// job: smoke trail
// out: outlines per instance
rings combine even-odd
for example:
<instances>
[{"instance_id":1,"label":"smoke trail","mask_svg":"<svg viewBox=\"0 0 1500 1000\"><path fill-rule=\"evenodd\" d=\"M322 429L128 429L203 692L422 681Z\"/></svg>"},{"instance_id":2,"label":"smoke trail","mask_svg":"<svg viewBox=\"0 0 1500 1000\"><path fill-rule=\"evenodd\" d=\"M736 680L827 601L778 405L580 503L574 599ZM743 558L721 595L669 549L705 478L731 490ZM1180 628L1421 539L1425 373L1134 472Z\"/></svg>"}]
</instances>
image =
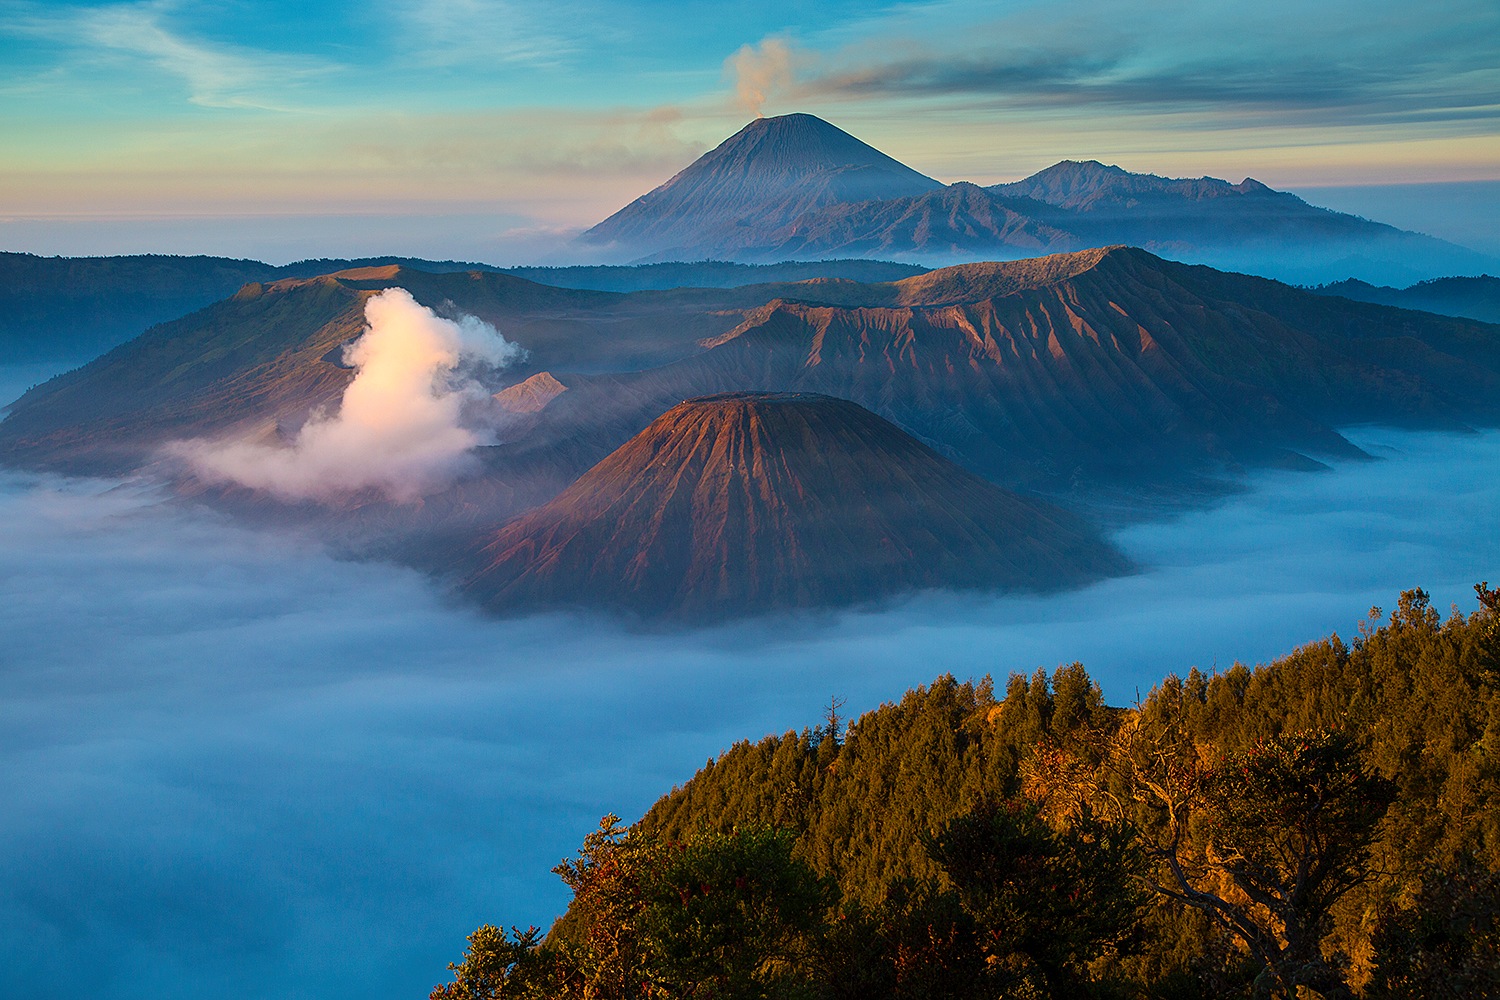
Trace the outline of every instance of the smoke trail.
<instances>
[{"instance_id":1,"label":"smoke trail","mask_svg":"<svg viewBox=\"0 0 1500 1000\"><path fill-rule=\"evenodd\" d=\"M448 485L471 462L470 450L490 437L486 428L477 425L467 405L488 395L462 368L474 362L499 369L524 358L524 350L475 317L446 320L415 301L405 289L391 287L366 301L366 332L345 349L344 360L357 369L336 415L314 414L289 445L270 445L254 441L184 441L168 446L169 453L186 460L201 479L216 483L231 482L266 491L286 500L314 499L328 501L370 488L397 502L409 502Z\"/></svg>"},{"instance_id":2,"label":"smoke trail","mask_svg":"<svg viewBox=\"0 0 1500 1000\"><path fill-rule=\"evenodd\" d=\"M761 41L759 46L744 45L726 61L725 70L734 77L737 102L756 117L762 117L762 107L775 92L789 87L793 81L793 55L787 43L781 39L769 38Z\"/></svg>"}]
</instances>

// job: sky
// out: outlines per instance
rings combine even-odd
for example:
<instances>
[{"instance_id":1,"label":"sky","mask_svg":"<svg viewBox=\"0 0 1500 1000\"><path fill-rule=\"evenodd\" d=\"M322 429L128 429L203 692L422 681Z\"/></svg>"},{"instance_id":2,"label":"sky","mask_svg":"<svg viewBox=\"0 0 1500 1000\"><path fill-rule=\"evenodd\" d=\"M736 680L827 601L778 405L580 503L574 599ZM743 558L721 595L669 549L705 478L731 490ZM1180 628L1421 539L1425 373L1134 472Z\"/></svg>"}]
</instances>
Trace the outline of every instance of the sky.
<instances>
[{"instance_id":1,"label":"sky","mask_svg":"<svg viewBox=\"0 0 1500 1000\"><path fill-rule=\"evenodd\" d=\"M1016 179L1064 158L1095 158L1134 170L1177 176L1251 177L1295 191L1500 181L1500 8L1490 0L1333 0L1315 5L1285 0L1137 0L866 2L408 0L246 0L83 3L0 0L0 249L47 253L208 252L282 260L326 254L402 253L514 263L541 258L559 238L595 222L665 179L759 113L815 112L941 181ZM1415 220L1443 236L1439 210ZM1439 187L1428 201L1453 203L1452 190Z\"/></svg>"},{"instance_id":2,"label":"sky","mask_svg":"<svg viewBox=\"0 0 1500 1000\"><path fill-rule=\"evenodd\" d=\"M0 474L0 866L0 996L159 1000L231 995L242 1000L407 1000L427 994L481 921L547 925L567 901L551 870L609 810L631 819L734 742L816 725L833 694L853 717L949 671L962 679L1083 661L1112 704L1129 705L1168 673L1266 661L1334 631L1351 638L1371 606L1394 607L1400 589L1425 586L1438 609L1474 610L1473 586L1500 561L1500 432L1441 435L1356 427L1348 436L1380 461L1340 462L1331 473L1260 472L1219 505L1124 529L1115 538L1142 571L1061 596L997 598L927 596L877 612L851 612L804 622L750 622L678 636L630 633L597 618L485 619L410 570L331 558L312 537L248 528L206 508L170 502L152 485Z\"/></svg>"}]
</instances>

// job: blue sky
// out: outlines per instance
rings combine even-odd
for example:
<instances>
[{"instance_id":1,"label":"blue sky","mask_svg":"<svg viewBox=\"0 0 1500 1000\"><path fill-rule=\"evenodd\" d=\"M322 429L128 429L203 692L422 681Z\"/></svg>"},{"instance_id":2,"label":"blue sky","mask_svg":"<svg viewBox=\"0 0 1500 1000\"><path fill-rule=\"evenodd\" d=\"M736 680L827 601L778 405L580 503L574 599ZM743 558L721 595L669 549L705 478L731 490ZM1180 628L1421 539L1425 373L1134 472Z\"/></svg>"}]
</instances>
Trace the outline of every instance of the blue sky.
<instances>
[{"instance_id":1,"label":"blue sky","mask_svg":"<svg viewBox=\"0 0 1500 1000\"><path fill-rule=\"evenodd\" d=\"M217 233L211 252L309 249L436 253L448 232L453 256L517 254L600 218L685 165L759 112L813 111L939 179L1011 180L1063 158L1091 157L1165 175L1253 176L1285 188L1500 180L1500 8L1490 0L1335 0L1319 4L1075 0L1071 2L753 3L449 0L68 3L0 0L0 246L54 252L184 249Z\"/></svg>"}]
</instances>

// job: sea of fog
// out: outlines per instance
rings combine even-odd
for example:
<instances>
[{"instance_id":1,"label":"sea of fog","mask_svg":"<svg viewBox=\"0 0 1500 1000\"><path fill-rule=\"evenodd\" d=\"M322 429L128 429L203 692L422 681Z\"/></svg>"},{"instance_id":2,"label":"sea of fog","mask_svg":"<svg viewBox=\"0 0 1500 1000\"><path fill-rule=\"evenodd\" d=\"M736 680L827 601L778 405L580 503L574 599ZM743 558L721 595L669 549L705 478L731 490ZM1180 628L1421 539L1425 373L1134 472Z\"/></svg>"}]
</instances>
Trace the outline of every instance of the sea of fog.
<instances>
[{"instance_id":1,"label":"sea of fog","mask_svg":"<svg viewBox=\"0 0 1500 1000\"><path fill-rule=\"evenodd\" d=\"M406 569L333 560L311 538L246 529L212 512L165 503L149 486L0 474L0 996L26 997L406 999L426 996L479 922L546 924L567 902L551 869L608 810L630 818L735 740L816 724L831 694L858 714L942 673L998 676L1082 659L1114 704L1129 703L1167 672L1268 660L1334 630L1349 636L1371 605L1392 606L1401 588L1425 586L1439 607L1473 608L1471 584L1500 576L1500 432L1443 435L1362 428L1349 435L1381 461L1348 463L1328 473L1262 473L1246 492L1209 509L1123 530L1116 538L1145 570L1061 597L992 599L926 597L880 613L849 614L799 624L761 623L674 637L626 632L603 621L556 617L506 622L482 619Z\"/></svg>"}]
</instances>

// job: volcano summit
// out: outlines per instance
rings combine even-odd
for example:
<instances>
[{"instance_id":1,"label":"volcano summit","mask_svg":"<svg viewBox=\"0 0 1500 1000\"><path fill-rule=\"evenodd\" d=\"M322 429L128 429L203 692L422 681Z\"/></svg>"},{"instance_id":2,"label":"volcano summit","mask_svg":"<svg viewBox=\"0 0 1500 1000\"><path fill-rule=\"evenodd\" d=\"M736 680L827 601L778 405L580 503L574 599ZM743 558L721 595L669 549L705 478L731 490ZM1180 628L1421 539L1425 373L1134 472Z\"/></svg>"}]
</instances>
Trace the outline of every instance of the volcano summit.
<instances>
[{"instance_id":1,"label":"volcano summit","mask_svg":"<svg viewBox=\"0 0 1500 1000\"><path fill-rule=\"evenodd\" d=\"M722 618L775 610L848 604L921 588L1047 589L1123 572L1128 563L1081 521L1050 504L1008 492L961 469L887 421L848 400L802 393L731 393L685 401L660 417L549 503L509 523L489 540L465 589L495 610L574 605L613 607L651 617Z\"/></svg>"},{"instance_id":2,"label":"volcano summit","mask_svg":"<svg viewBox=\"0 0 1500 1000\"><path fill-rule=\"evenodd\" d=\"M584 233L584 242L650 249L658 259L722 258L753 249L765 239L764 231L784 228L802 216L831 206L920 195L943 186L825 121L803 113L755 120L666 182Z\"/></svg>"}]
</instances>

